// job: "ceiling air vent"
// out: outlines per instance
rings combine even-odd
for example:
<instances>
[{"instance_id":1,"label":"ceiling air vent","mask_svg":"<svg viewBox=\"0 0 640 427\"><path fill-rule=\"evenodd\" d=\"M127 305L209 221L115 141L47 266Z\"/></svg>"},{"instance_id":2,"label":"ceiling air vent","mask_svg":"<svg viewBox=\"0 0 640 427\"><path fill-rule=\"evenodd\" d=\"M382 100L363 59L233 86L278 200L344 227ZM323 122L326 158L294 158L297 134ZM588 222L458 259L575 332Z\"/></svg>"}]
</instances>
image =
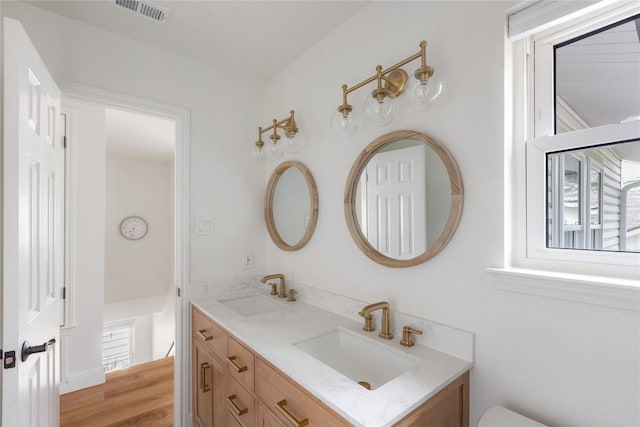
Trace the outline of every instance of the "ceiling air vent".
<instances>
[{"instance_id":1,"label":"ceiling air vent","mask_svg":"<svg viewBox=\"0 0 640 427\"><path fill-rule=\"evenodd\" d=\"M145 0L113 0L113 4L116 6L121 7L131 12L159 23L164 23L167 18L169 10L165 8Z\"/></svg>"}]
</instances>

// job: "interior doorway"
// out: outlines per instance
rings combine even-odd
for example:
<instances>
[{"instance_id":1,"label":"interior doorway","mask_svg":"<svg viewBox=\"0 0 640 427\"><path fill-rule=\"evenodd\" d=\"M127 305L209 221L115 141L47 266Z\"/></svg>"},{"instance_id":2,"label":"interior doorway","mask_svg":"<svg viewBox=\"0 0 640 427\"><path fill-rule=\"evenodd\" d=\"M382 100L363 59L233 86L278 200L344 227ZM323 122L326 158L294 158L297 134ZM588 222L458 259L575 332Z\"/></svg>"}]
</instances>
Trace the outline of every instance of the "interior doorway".
<instances>
[{"instance_id":1,"label":"interior doorway","mask_svg":"<svg viewBox=\"0 0 640 427\"><path fill-rule=\"evenodd\" d=\"M105 248L103 362L105 373L174 355L175 331L174 280L175 214L174 168L175 158L175 120L119 109L105 108L106 147Z\"/></svg>"},{"instance_id":2,"label":"interior doorway","mask_svg":"<svg viewBox=\"0 0 640 427\"><path fill-rule=\"evenodd\" d=\"M188 112L184 109L89 87L64 84L62 101L68 138L66 219L67 231L66 299L61 334L61 394L68 393L104 383L106 372L174 355L174 424L180 426L187 417L189 350L182 341L188 326L187 296L188 270L187 255L189 226L188 222L189 190Z\"/></svg>"}]
</instances>

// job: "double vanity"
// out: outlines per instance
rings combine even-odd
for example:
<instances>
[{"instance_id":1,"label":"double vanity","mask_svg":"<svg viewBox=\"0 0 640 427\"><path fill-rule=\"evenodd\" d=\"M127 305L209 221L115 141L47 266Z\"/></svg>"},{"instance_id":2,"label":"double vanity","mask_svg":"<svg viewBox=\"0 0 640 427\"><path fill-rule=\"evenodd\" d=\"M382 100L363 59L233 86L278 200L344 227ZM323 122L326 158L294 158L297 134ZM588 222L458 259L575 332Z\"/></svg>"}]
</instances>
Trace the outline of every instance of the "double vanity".
<instances>
[{"instance_id":1,"label":"double vanity","mask_svg":"<svg viewBox=\"0 0 640 427\"><path fill-rule=\"evenodd\" d=\"M265 427L270 426L431 426L468 427L469 370L473 359L473 337L471 333L393 311L389 303L357 301L297 283L296 290L288 289L283 274L273 274L241 290L221 290L225 286L216 286L216 294L203 293L192 301L192 387L194 424L200 427L221 426ZM441 252L453 236L462 213L463 195L461 175L454 160L445 147L426 135L415 131L395 131L377 138L364 149L352 167L345 190L344 209L347 226L356 244L368 258L384 266L395 268L415 267ZM316 184L309 169L300 162L286 161L274 169L265 191L265 225L273 242L281 251L303 250L316 228L319 204Z\"/></svg>"},{"instance_id":2,"label":"double vanity","mask_svg":"<svg viewBox=\"0 0 640 427\"><path fill-rule=\"evenodd\" d=\"M412 323L394 328L396 315L385 302L361 306L358 312L345 316L291 297L292 293L285 291L283 277L279 291L273 286L274 296L264 284L192 300L192 316L193 420L197 426L376 426L468 426L469 370L472 364L473 337L469 333L398 313L398 320ZM315 288L302 288L299 296L322 299ZM462 340L469 351L457 352ZM357 302L351 300L337 305L352 306ZM437 349L429 346L430 339L439 344ZM448 353L447 341L455 344ZM426 340L425 345L413 342L418 339Z\"/></svg>"}]
</instances>

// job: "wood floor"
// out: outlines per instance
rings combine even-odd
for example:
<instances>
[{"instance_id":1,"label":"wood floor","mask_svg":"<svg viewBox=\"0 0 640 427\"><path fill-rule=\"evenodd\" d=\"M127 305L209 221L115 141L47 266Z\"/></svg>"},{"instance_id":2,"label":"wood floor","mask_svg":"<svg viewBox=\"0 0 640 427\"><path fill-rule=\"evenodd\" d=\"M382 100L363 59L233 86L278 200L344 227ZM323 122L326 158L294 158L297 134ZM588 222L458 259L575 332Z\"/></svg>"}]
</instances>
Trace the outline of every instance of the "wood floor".
<instances>
[{"instance_id":1,"label":"wood floor","mask_svg":"<svg viewBox=\"0 0 640 427\"><path fill-rule=\"evenodd\" d=\"M106 384L104 384L62 395L60 399L60 427L80 426L85 427L128 426L163 427L173 426L173 369L174 357L169 357L106 374Z\"/></svg>"}]
</instances>

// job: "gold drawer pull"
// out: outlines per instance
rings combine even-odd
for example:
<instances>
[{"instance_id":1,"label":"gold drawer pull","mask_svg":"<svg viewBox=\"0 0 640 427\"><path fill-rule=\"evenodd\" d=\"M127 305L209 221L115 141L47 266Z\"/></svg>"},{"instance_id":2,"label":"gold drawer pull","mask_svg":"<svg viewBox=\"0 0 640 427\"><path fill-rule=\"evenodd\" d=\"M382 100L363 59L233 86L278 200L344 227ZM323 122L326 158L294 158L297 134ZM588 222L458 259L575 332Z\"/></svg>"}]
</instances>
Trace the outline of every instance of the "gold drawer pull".
<instances>
[{"instance_id":1,"label":"gold drawer pull","mask_svg":"<svg viewBox=\"0 0 640 427\"><path fill-rule=\"evenodd\" d=\"M236 415L240 416L245 414L248 413L248 408L240 409L233 400L237 398L238 397L234 394L231 395L226 397L226 400L231 407L232 407L236 414Z\"/></svg>"},{"instance_id":2,"label":"gold drawer pull","mask_svg":"<svg viewBox=\"0 0 640 427\"><path fill-rule=\"evenodd\" d=\"M211 368L211 365L207 362L205 362L200 365L200 382L202 391L206 393L207 392L211 390L211 389L208 383L207 385L206 376L206 370Z\"/></svg>"},{"instance_id":3,"label":"gold drawer pull","mask_svg":"<svg viewBox=\"0 0 640 427\"><path fill-rule=\"evenodd\" d=\"M301 427L308 426L309 422L308 418L303 419L302 421L298 421L285 407L287 405L287 401L288 400L284 399L276 403L276 407L281 414L284 415L291 424L296 427Z\"/></svg>"},{"instance_id":4,"label":"gold drawer pull","mask_svg":"<svg viewBox=\"0 0 640 427\"><path fill-rule=\"evenodd\" d=\"M198 333L203 340L205 341L209 341L213 339L214 338L213 336L209 336L205 334L206 330L207 329L200 329L202 330L198 330Z\"/></svg>"},{"instance_id":5,"label":"gold drawer pull","mask_svg":"<svg viewBox=\"0 0 640 427\"><path fill-rule=\"evenodd\" d=\"M232 365L236 372L240 373L246 371L247 371L248 367L246 366L239 366L235 361L237 357L235 356L230 356L228 357L227 358L227 362L231 365Z\"/></svg>"}]
</instances>

